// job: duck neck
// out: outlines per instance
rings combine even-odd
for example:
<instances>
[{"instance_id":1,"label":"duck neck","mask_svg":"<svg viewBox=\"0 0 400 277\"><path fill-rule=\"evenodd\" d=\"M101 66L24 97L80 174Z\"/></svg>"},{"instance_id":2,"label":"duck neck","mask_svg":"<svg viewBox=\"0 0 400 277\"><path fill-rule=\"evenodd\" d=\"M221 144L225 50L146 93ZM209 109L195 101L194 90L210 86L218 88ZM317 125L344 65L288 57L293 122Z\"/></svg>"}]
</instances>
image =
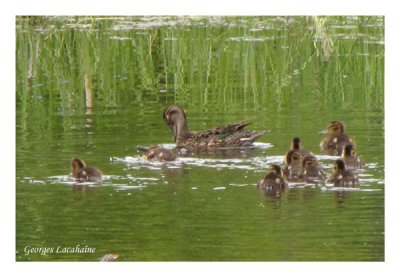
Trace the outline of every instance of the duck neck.
<instances>
[{"instance_id":1,"label":"duck neck","mask_svg":"<svg viewBox=\"0 0 400 277\"><path fill-rule=\"evenodd\" d=\"M190 132L186 121L184 120L178 120L174 126L173 127L174 136L175 140L175 143L178 145L182 144L190 135Z\"/></svg>"}]
</instances>

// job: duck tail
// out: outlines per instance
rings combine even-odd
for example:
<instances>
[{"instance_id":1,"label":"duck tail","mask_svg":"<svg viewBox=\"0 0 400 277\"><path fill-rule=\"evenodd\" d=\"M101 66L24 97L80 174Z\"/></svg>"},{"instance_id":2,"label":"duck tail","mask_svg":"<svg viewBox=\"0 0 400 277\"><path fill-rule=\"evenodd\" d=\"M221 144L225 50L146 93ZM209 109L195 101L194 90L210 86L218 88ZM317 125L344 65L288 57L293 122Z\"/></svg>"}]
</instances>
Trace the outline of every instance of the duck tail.
<instances>
[{"instance_id":1,"label":"duck tail","mask_svg":"<svg viewBox=\"0 0 400 277\"><path fill-rule=\"evenodd\" d=\"M269 131L265 130L263 131L249 131L245 137L241 137L240 140L242 143L242 145L249 145L253 143L257 138L267 133Z\"/></svg>"},{"instance_id":2,"label":"duck tail","mask_svg":"<svg viewBox=\"0 0 400 277\"><path fill-rule=\"evenodd\" d=\"M261 136L262 136L268 133L268 130L263 130L265 131L255 131L253 136L252 137L254 140Z\"/></svg>"}]
</instances>

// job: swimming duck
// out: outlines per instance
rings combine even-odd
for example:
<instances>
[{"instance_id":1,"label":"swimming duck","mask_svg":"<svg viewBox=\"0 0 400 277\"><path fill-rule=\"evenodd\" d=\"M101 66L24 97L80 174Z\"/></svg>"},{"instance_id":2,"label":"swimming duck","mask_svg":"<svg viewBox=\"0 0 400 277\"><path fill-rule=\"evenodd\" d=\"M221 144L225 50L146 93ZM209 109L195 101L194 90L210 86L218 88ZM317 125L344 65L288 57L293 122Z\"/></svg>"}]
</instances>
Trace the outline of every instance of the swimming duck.
<instances>
[{"instance_id":1,"label":"swimming duck","mask_svg":"<svg viewBox=\"0 0 400 277\"><path fill-rule=\"evenodd\" d=\"M78 158L74 158L71 162L71 173L73 177L79 181L101 181L102 177L102 173L97 169L92 167L88 167L84 162L84 161Z\"/></svg>"},{"instance_id":2,"label":"swimming duck","mask_svg":"<svg viewBox=\"0 0 400 277\"><path fill-rule=\"evenodd\" d=\"M302 148L299 136L292 139L291 148L286 154L285 159L285 165L284 174L287 176L288 180L292 180L293 181L297 180L301 177L302 173L302 161L305 157L310 156L314 156L314 154L306 149Z\"/></svg>"},{"instance_id":3,"label":"swimming duck","mask_svg":"<svg viewBox=\"0 0 400 277\"><path fill-rule=\"evenodd\" d=\"M145 160L152 161L158 161L163 162L174 161L176 158L175 154L170 150L163 148L155 146L149 147L137 146L137 149L141 151L146 152L144 156Z\"/></svg>"},{"instance_id":4,"label":"swimming duck","mask_svg":"<svg viewBox=\"0 0 400 277\"><path fill-rule=\"evenodd\" d=\"M263 179L258 182L257 186L258 188L263 189L267 191L281 191L285 190L288 186L288 184L284 177L280 166L275 164L271 164L269 168L268 173Z\"/></svg>"},{"instance_id":5,"label":"swimming duck","mask_svg":"<svg viewBox=\"0 0 400 277\"><path fill-rule=\"evenodd\" d=\"M330 176L326 182L333 183L335 187L359 187L359 183L357 175L352 172L351 170L347 170L344 161L341 159L339 159L335 161L332 174Z\"/></svg>"},{"instance_id":6,"label":"swimming duck","mask_svg":"<svg viewBox=\"0 0 400 277\"><path fill-rule=\"evenodd\" d=\"M352 144L347 144L343 150L342 154L342 158L344 162L347 169L359 169L361 168L366 164L356 155L355 148Z\"/></svg>"},{"instance_id":7,"label":"swimming duck","mask_svg":"<svg viewBox=\"0 0 400 277\"><path fill-rule=\"evenodd\" d=\"M338 121L331 121L327 128L321 131L320 134L327 134L327 136L321 141L320 145L321 149L328 153L330 155L341 155L345 145L350 144L356 144L345 132L345 127L343 123Z\"/></svg>"},{"instance_id":8,"label":"swimming duck","mask_svg":"<svg viewBox=\"0 0 400 277\"><path fill-rule=\"evenodd\" d=\"M302 156L299 150L290 150L286 156L285 163L284 173L287 179L291 181L296 181L300 179L302 174Z\"/></svg>"},{"instance_id":9,"label":"swimming duck","mask_svg":"<svg viewBox=\"0 0 400 277\"><path fill-rule=\"evenodd\" d=\"M311 156L315 155L311 152L303 148L299 137L294 137L291 144L291 149L287 152L286 157L286 161L289 160L290 160L290 155L292 152L297 151L303 156L301 157Z\"/></svg>"},{"instance_id":10,"label":"swimming duck","mask_svg":"<svg viewBox=\"0 0 400 277\"><path fill-rule=\"evenodd\" d=\"M199 132L191 132L188 127L184 110L179 105L171 105L164 111L163 116L165 122L169 125L173 132L174 139L177 146L202 147L217 147L240 146L249 146L260 136L266 133L266 131L246 131L242 130L250 123L244 124L232 124Z\"/></svg>"},{"instance_id":11,"label":"swimming duck","mask_svg":"<svg viewBox=\"0 0 400 277\"><path fill-rule=\"evenodd\" d=\"M322 168L317 159L315 156L308 156L303 159L302 164L302 176L305 182L312 182L310 183L316 182L320 182L324 180L325 178L325 173Z\"/></svg>"}]
</instances>

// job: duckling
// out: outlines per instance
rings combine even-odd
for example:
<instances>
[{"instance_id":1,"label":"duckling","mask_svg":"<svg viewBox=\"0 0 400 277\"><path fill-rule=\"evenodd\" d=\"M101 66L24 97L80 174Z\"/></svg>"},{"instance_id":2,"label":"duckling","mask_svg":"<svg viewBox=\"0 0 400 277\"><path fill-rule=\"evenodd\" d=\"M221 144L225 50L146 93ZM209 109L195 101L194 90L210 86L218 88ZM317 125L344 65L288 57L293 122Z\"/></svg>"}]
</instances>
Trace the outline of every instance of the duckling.
<instances>
[{"instance_id":1,"label":"duckling","mask_svg":"<svg viewBox=\"0 0 400 277\"><path fill-rule=\"evenodd\" d=\"M172 161L176 160L176 155L170 150L163 148L162 148L155 146L149 147L137 146L138 150L146 152L144 156L145 160L152 161L156 161L165 162Z\"/></svg>"},{"instance_id":2,"label":"duckling","mask_svg":"<svg viewBox=\"0 0 400 277\"><path fill-rule=\"evenodd\" d=\"M347 144L343 150L342 154L342 158L344 162L347 169L360 169L366 164L356 155L355 148L352 144Z\"/></svg>"},{"instance_id":3,"label":"duckling","mask_svg":"<svg viewBox=\"0 0 400 277\"><path fill-rule=\"evenodd\" d=\"M302 176L305 182L311 182L309 183L317 182L321 182L326 178L325 173L322 168L317 159L315 156L308 156L303 159L302 164Z\"/></svg>"},{"instance_id":4,"label":"duckling","mask_svg":"<svg viewBox=\"0 0 400 277\"><path fill-rule=\"evenodd\" d=\"M315 155L311 152L301 147L300 138L298 137L294 137L291 144L291 149L286 153L285 160L285 166L284 173L287 177L288 180L295 181L299 179L302 173L302 159L308 156L313 156Z\"/></svg>"},{"instance_id":5,"label":"duckling","mask_svg":"<svg viewBox=\"0 0 400 277\"><path fill-rule=\"evenodd\" d=\"M320 144L321 150L325 151L330 155L334 155L338 156L341 155L344 148L346 144L351 144L355 145L355 142L347 135L345 131L345 127L343 123L338 121L331 121L327 128L321 131L320 134L327 134L327 136L322 140Z\"/></svg>"},{"instance_id":6,"label":"duckling","mask_svg":"<svg viewBox=\"0 0 400 277\"><path fill-rule=\"evenodd\" d=\"M298 150L290 150L286 156L285 161L284 175L285 175L288 180L292 181L296 181L300 179L302 174L302 156Z\"/></svg>"},{"instance_id":7,"label":"duckling","mask_svg":"<svg viewBox=\"0 0 400 277\"><path fill-rule=\"evenodd\" d=\"M268 191L281 191L285 190L288 186L288 184L284 177L280 166L275 164L271 164L269 168L268 173L263 179L258 182L257 187Z\"/></svg>"},{"instance_id":8,"label":"duckling","mask_svg":"<svg viewBox=\"0 0 400 277\"><path fill-rule=\"evenodd\" d=\"M265 134L267 131L246 131L242 130L250 123L244 124L232 124L199 132L191 132L188 127L184 110L179 105L172 105L165 109L163 116L164 120L168 126L169 125L173 133L174 139L177 146L200 147L217 147L240 146L250 146L255 140L255 139Z\"/></svg>"},{"instance_id":9,"label":"duckling","mask_svg":"<svg viewBox=\"0 0 400 277\"><path fill-rule=\"evenodd\" d=\"M357 175L355 174L350 170L346 170L345 164L343 160L339 159L335 161L332 174L330 176L326 182L333 183L335 187L359 187L359 181Z\"/></svg>"},{"instance_id":10,"label":"duckling","mask_svg":"<svg viewBox=\"0 0 400 277\"><path fill-rule=\"evenodd\" d=\"M97 169L92 167L88 167L84 162L84 161L78 158L74 158L71 162L71 173L73 177L79 181L101 181L102 177L102 173Z\"/></svg>"},{"instance_id":11,"label":"duckling","mask_svg":"<svg viewBox=\"0 0 400 277\"><path fill-rule=\"evenodd\" d=\"M298 137L294 137L291 144L291 148L288 152L286 156L292 151L299 151L302 156L303 157L310 156L314 156L314 155L311 151L305 150L307 149L302 148L302 143L301 145L300 138Z\"/></svg>"}]
</instances>

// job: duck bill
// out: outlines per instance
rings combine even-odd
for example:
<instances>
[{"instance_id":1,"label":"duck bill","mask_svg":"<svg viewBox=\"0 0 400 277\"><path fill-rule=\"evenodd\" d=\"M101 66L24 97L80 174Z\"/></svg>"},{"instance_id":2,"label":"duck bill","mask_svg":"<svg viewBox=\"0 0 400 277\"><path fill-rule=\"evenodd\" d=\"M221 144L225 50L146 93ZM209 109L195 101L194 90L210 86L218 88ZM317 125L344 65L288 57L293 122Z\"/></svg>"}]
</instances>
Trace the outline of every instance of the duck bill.
<instances>
[{"instance_id":1,"label":"duck bill","mask_svg":"<svg viewBox=\"0 0 400 277\"><path fill-rule=\"evenodd\" d=\"M322 134L327 134L328 132L328 130L326 129L323 130L318 133L320 134L324 135Z\"/></svg>"}]
</instances>

